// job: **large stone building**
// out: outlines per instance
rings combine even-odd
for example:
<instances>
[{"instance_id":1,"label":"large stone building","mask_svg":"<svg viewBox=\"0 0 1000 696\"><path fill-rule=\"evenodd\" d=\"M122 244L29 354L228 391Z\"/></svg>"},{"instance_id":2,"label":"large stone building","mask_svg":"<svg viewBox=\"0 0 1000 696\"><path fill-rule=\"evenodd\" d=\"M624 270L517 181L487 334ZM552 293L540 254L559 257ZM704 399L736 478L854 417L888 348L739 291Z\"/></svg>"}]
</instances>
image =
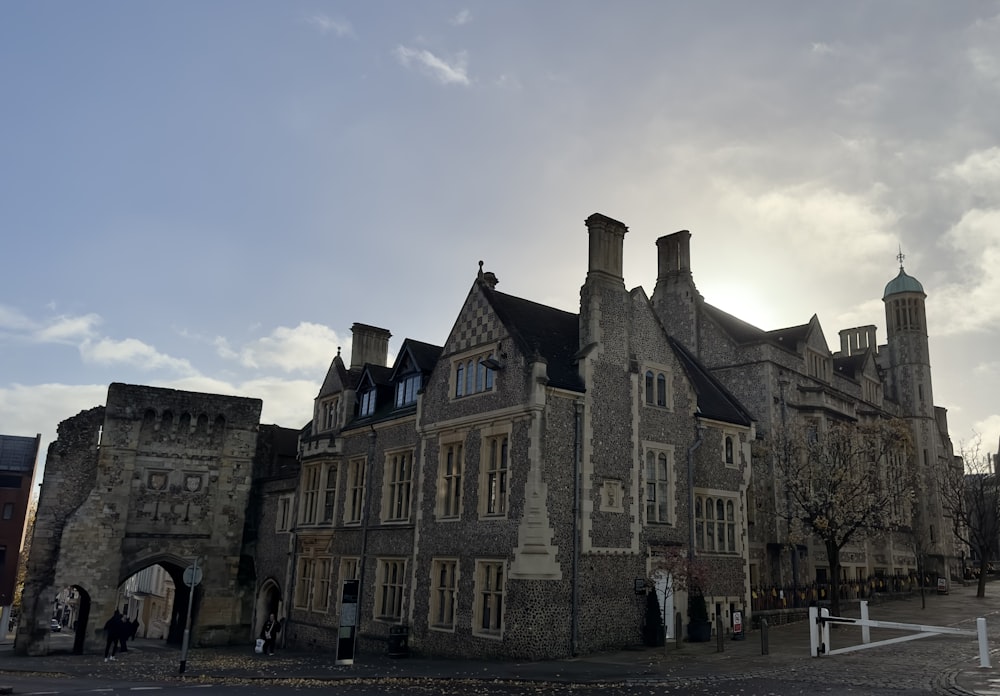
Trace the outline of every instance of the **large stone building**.
<instances>
[{"instance_id":1,"label":"large stone building","mask_svg":"<svg viewBox=\"0 0 1000 696\"><path fill-rule=\"evenodd\" d=\"M338 588L345 579L361 578L361 643L383 646L392 626L407 625L413 646L436 654L539 658L556 657L639 642L645 610L645 583L673 548L697 557L707 570L704 589L710 612L728 627L733 611L748 605L746 497L754 432L751 416L683 346L672 340L643 289L626 290L621 272L625 225L600 214L587 219L590 255L578 315L498 292L494 273L480 271L443 347L405 339L393 365L387 365L388 330L355 323L351 366L335 357L315 403L315 417L301 441L302 469L294 531L296 564L286 638L294 645L335 646L339 621ZM685 595L667 597L666 622L672 630L675 613L686 615Z\"/></svg>"},{"instance_id":2,"label":"large stone building","mask_svg":"<svg viewBox=\"0 0 1000 696\"><path fill-rule=\"evenodd\" d=\"M557 657L637 643L647 623L645 594L655 592L667 632L688 618L687 593L670 594L668 577L696 566L711 617L728 629L736 610L749 610L752 588L830 581L822 547L790 537L781 520L782 486L770 461L751 461L751 448L784 423L902 417L910 424L916 454L909 463L927 485L915 517L932 541L929 552L943 573L956 563L947 524L933 488L933 470L953 460L944 409L933 406L923 288L903 271L885 289L888 344L877 346L874 325L840 331L840 350L831 353L817 318L798 326L765 332L706 303L694 284L688 231L657 239L657 277L653 293L626 288L621 273L626 225L597 213L585 220L590 252L578 312L568 312L500 292L496 275L480 268L449 335L438 345L405 338L390 365L388 329L354 323L350 365L336 354L314 401L313 419L300 431L259 424L259 401L113 384L106 404L67 420L50 448L29 575L31 604L24 610L16 649L36 654L47 651L44 608L66 587L78 594L85 628L77 637L78 650L99 643L98 629L129 576L158 564L177 587L168 632L177 638L189 601L181 573L194 557L204 558L205 580L194 593L194 644L252 641L269 612L283 620L282 643L334 652L342 636L341 588L346 580L360 580L357 636L363 649L380 650L404 631L414 648L439 655L533 658ZM846 574L854 578L915 569L913 545L899 535L846 548Z\"/></svg>"},{"instance_id":3,"label":"large stone building","mask_svg":"<svg viewBox=\"0 0 1000 696\"><path fill-rule=\"evenodd\" d=\"M803 325L763 331L705 302L695 285L691 266L690 233L685 230L659 239L660 270L652 300L670 333L691 350L752 413L762 439L788 424L808 422L821 429L834 422L864 422L872 419L896 417L905 419L910 428L914 454L908 462L924 495L918 496L912 522L926 545L928 571L956 576L961 570L950 523L941 506L935 470L950 467L953 457L945 409L934 406L930 365L924 291L920 283L901 269L883 290L888 343L878 346L875 325L841 330L839 351L831 352L816 315ZM789 587L831 582L825 549L814 541L789 537L789 526L784 522L785 490L772 462L759 461L755 464L750 533L750 572L752 585ZM878 575L904 575L918 570L913 533L907 532L849 545L842 551L842 580L856 580Z\"/></svg>"}]
</instances>

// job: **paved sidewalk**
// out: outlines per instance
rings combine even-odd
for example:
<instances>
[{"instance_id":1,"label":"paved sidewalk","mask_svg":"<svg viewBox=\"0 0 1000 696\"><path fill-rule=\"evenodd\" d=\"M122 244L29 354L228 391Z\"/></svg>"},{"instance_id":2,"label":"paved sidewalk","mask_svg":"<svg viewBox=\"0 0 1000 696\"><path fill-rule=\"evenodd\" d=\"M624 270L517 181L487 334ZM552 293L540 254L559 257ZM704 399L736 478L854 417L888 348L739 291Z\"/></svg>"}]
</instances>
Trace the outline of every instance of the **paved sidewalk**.
<instances>
[{"instance_id":1,"label":"paved sidewalk","mask_svg":"<svg viewBox=\"0 0 1000 696\"><path fill-rule=\"evenodd\" d=\"M725 640L720 653L716 642L591 654L573 659L528 662L473 660L447 660L416 655L394 659L384 655L362 654L353 666L336 666L330 653L283 650L274 656L254 655L250 647L190 649L184 680L239 682L245 680L291 679L324 681L406 679L439 680L506 680L590 684L615 683L687 683L732 680L753 676L804 681L825 681L852 685L931 689L942 694L1000 694L1000 663L989 669L980 668L977 640L971 637L933 637L846 654L819 658L810 658L808 626L806 621L769 628L767 654L762 654L761 631L753 631L742 641ZM100 655L55 654L43 657L14 656L11 644L0 645L0 672L41 672L80 677L112 677L140 681L165 681L179 678L180 652L157 641L137 640L117 661L105 663ZM975 587L953 587L949 595L927 594L924 609L919 596L908 600L886 601L870 607L870 617L878 620L974 629L976 617L986 617L994 664L1000 662L1000 583L990 583L985 599L975 599ZM831 646L837 648L861 643L861 630L853 626L835 629ZM873 641L904 634L899 631L872 629ZM844 614L858 617L857 605Z\"/></svg>"}]
</instances>

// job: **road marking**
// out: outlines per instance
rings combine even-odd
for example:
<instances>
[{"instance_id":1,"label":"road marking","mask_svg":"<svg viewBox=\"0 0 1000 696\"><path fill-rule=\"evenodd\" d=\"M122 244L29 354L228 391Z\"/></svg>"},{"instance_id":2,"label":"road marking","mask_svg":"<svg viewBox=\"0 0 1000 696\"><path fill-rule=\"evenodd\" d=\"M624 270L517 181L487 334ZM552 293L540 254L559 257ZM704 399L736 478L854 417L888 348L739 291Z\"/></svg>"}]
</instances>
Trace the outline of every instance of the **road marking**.
<instances>
[{"instance_id":1,"label":"road marking","mask_svg":"<svg viewBox=\"0 0 1000 696\"><path fill-rule=\"evenodd\" d=\"M156 686L144 686L140 687L132 687L128 690L133 691L157 690L162 689L164 687Z\"/></svg>"}]
</instances>

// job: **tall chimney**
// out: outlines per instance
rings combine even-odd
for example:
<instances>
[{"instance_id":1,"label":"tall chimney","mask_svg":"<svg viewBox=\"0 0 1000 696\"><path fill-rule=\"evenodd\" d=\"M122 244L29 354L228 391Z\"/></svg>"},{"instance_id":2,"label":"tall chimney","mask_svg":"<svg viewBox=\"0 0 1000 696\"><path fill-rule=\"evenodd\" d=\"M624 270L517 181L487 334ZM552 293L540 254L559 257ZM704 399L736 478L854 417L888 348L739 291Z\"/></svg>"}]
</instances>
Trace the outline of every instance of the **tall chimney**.
<instances>
[{"instance_id":1,"label":"tall chimney","mask_svg":"<svg viewBox=\"0 0 1000 696\"><path fill-rule=\"evenodd\" d=\"M658 252L658 272L657 281L669 281L681 277L690 277L691 273L690 256L690 243L691 233L686 229L675 233L661 237L656 240Z\"/></svg>"},{"instance_id":2,"label":"tall chimney","mask_svg":"<svg viewBox=\"0 0 1000 696\"><path fill-rule=\"evenodd\" d=\"M353 335L352 340L351 369L360 368L367 364L373 364L381 366L387 366L388 350L388 344L391 334L388 330L360 323L353 323L351 330Z\"/></svg>"},{"instance_id":3,"label":"tall chimney","mask_svg":"<svg viewBox=\"0 0 1000 696\"><path fill-rule=\"evenodd\" d=\"M696 355L700 356L699 335L699 308L702 298L693 281L690 246L691 234L687 229L656 239L658 270L657 280L651 300L656 311L667 331Z\"/></svg>"},{"instance_id":4,"label":"tall chimney","mask_svg":"<svg viewBox=\"0 0 1000 696\"><path fill-rule=\"evenodd\" d=\"M589 235L589 260L587 280L600 277L604 279L614 280L624 284L623 273L623 244L624 236L628 229L623 223L598 213L594 213L585 220Z\"/></svg>"}]
</instances>

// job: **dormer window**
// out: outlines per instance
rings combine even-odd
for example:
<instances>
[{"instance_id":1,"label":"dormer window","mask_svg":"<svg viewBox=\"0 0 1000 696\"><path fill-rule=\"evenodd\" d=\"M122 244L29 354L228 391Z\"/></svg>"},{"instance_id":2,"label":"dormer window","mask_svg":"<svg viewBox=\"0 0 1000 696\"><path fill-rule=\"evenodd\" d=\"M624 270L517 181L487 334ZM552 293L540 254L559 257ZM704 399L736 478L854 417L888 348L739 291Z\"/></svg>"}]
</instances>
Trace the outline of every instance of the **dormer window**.
<instances>
[{"instance_id":1,"label":"dormer window","mask_svg":"<svg viewBox=\"0 0 1000 696\"><path fill-rule=\"evenodd\" d=\"M410 405L415 403L417 399L417 394L421 386L421 375L418 373L404 377L396 386L396 393L395 406L398 408Z\"/></svg>"},{"instance_id":2,"label":"dormer window","mask_svg":"<svg viewBox=\"0 0 1000 696\"><path fill-rule=\"evenodd\" d=\"M360 397L359 416L364 417L370 416L375 412L376 398L376 389L372 388L367 391L363 392Z\"/></svg>"}]
</instances>

